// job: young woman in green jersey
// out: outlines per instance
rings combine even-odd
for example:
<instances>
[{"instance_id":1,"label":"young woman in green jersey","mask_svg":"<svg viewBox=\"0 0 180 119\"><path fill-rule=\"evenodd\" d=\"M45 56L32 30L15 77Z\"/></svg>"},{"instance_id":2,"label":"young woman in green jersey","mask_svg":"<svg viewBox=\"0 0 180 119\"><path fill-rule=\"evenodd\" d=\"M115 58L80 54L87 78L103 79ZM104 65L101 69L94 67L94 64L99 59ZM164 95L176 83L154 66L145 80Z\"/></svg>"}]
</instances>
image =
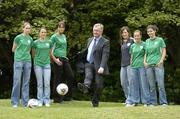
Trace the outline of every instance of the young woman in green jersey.
<instances>
[{"instance_id":1,"label":"young woman in green jersey","mask_svg":"<svg viewBox=\"0 0 180 119\"><path fill-rule=\"evenodd\" d=\"M27 105L29 98L29 84L31 69L31 57L30 53L33 42L33 39L29 36L31 27L30 23L26 22L25 22L23 26L23 33L20 34L15 37L12 48L12 52L14 52L14 68L13 81L13 85L11 97L11 100L13 107L17 107L19 102L20 96L20 91L21 93L22 101L22 105L25 106ZM22 76L22 81L21 79ZM22 89L21 87L22 84ZM21 88L21 92L20 90Z\"/></svg>"},{"instance_id":2,"label":"young woman in green jersey","mask_svg":"<svg viewBox=\"0 0 180 119\"><path fill-rule=\"evenodd\" d=\"M50 56L50 51L52 47L51 41L50 40L46 38L47 31L44 27L40 29L39 37L38 39L34 41L33 45L33 49L34 61L34 69L37 81L37 96L39 103L38 107L39 106L41 107L44 103L46 107L49 107L50 105L50 85L51 73Z\"/></svg>"},{"instance_id":3,"label":"young woman in green jersey","mask_svg":"<svg viewBox=\"0 0 180 119\"><path fill-rule=\"evenodd\" d=\"M65 99L67 100L71 100L72 96L72 84L74 76L72 69L70 65L69 60L67 57L67 42L66 37L64 33L65 29L65 23L62 21L58 23L58 25L57 32L51 36L51 40L53 45L53 49L51 53L51 56L54 62L54 72L53 89L53 96L54 102L62 103L64 97L60 96L56 91L56 86L57 88L58 84L63 83L61 82L67 83L69 90L67 94L65 95L70 99ZM61 76L65 75L64 76L64 77Z\"/></svg>"},{"instance_id":4,"label":"young woman in green jersey","mask_svg":"<svg viewBox=\"0 0 180 119\"><path fill-rule=\"evenodd\" d=\"M127 101L127 106L134 106L139 103L140 103L140 100L146 107L149 103L149 87L148 82L146 78L146 75L144 66L143 61L144 63L145 46L145 42L141 41L142 36L141 31L137 30L134 33L134 35L135 43L131 45L130 49L131 59L131 77L129 83L129 93Z\"/></svg>"},{"instance_id":5,"label":"young woman in green jersey","mask_svg":"<svg viewBox=\"0 0 180 119\"><path fill-rule=\"evenodd\" d=\"M163 65L166 54L166 46L163 39L161 37L157 37L156 34L157 30L158 30L157 26L153 25L149 25L147 28L147 33L149 36L145 43L145 53L144 64L146 68L147 79L148 79L150 87L150 103L152 106L157 105L157 100L156 85L157 82L159 94L159 101L160 105L167 106L167 101L165 89L164 84L164 69Z\"/></svg>"}]
</instances>

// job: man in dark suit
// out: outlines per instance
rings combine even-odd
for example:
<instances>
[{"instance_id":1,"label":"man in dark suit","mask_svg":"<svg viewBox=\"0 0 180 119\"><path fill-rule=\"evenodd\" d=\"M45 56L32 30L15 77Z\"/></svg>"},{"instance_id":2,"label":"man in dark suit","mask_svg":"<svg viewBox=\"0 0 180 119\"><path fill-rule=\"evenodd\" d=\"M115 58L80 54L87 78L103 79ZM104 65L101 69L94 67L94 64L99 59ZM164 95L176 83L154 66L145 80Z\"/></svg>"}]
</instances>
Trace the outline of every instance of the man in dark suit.
<instances>
[{"instance_id":1,"label":"man in dark suit","mask_svg":"<svg viewBox=\"0 0 180 119\"><path fill-rule=\"evenodd\" d=\"M99 100L101 91L102 93L103 83L103 75L105 75L109 74L108 66L107 63L109 56L110 49L110 45L109 40L106 39L102 36L103 32L103 25L99 23L98 23L93 26L93 37L89 38L88 41L87 46L83 53L84 53L85 57L85 78L84 83L78 83L78 89L84 93L88 93L92 83L94 80L94 89L92 99L92 106L94 107L98 107L99 105Z\"/></svg>"}]
</instances>

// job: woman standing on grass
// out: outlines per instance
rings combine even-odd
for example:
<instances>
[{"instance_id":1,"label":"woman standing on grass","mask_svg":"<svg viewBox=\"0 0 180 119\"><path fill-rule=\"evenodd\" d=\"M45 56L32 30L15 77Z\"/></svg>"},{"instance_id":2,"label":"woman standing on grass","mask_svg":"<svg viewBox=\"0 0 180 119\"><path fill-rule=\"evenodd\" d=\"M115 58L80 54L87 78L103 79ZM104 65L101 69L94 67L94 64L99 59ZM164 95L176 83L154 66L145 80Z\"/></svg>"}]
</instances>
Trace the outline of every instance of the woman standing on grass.
<instances>
[{"instance_id":1,"label":"woman standing on grass","mask_svg":"<svg viewBox=\"0 0 180 119\"><path fill-rule=\"evenodd\" d=\"M23 25L23 33L20 34L15 37L12 48L12 52L14 52L14 64L13 81L13 85L11 97L11 102L14 108L15 106L15 109L18 105L20 96L20 91L21 93L22 99L22 105L26 107L29 99L29 83L31 71L31 57L30 53L33 42L33 39L29 36L31 28L31 27L30 23L26 22ZM21 76L22 78L22 89L21 86ZM21 91L20 90L21 88Z\"/></svg>"},{"instance_id":2,"label":"woman standing on grass","mask_svg":"<svg viewBox=\"0 0 180 119\"><path fill-rule=\"evenodd\" d=\"M121 42L121 64L120 77L121 85L123 89L125 96L126 100L128 97L129 92L129 88L130 72L130 56L129 49L130 51L130 46L134 43L132 38L130 38L130 31L128 27L126 26L125 26L121 28L120 31L120 37L122 41Z\"/></svg>"},{"instance_id":3,"label":"woman standing on grass","mask_svg":"<svg viewBox=\"0 0 180 119\"><path fill-rule=\"evenodd\" d=\"M57 88L58 84L65 82L66 84L66 81L69 89L69 90L67 94L65 95L70 99L65 99L67 100L71 100L72 96L72 85L74 77L74 75L70 65L69 60L67 57L67 42L65 34L64 36L65 27L65 23L62 21L58 23L58 28L56 33L52 35L50 39L51 39L53 45L53 49L51 53L51 56L54 62L54 72L53 89L53 98L55 103L62 103L64 99L64 97L60 96L56 91L56 86ZM61 76L65 75L64 76L64 77Z\"/></svg>"},{"instance_id":4,"label":"woman standing on grass","mask_svg":"<svg viewBox=\"0 0 180 119\"><path fill-rule=\"evenodd\" d=\"M141 41L142 36L141 31L137 30L134 33L134 35L135 43L131 45L130 49L131 59L131 77L129 85L130 88L126 106L134 106L139 103L140 103L140 100L146 107L149 103L149 87L148 82L146 78L145 68L144 67L144 63L145 47L145 42Z\"/></svg>"},{"instance_id":5,"label":"woman standing on grass","mask_svg":"<svg viewBox=\"0 0 180 119\"><path fill-rule=\"evenodd\" d=\"M158 29L156 25L149 25L147 28L147 33L149 36L149 37L146 41L145 46L146 50L145 53L144 64L146 68L147 78L149 82L150 88L150 103L152 106L157 105L157 99L156 86L156 82L157 82L159 93L159 101L160 105L167 106L167 101L165 89L164 84L164 69L163 65L166 54L166 46L163 39L161 37L157 37L156 34L156 33Z\"/></svg>"},{"instance_id":6,"label":"woman standing on grass","mask_svg":"<svg viewBox=\"0 0 180 119\"><path fill-rule=\"evenodd\" d=\"M51 41L50 40L46 38L47 31L44 27L40 29L39 37L38 39L34 41L33 46L34 65L34 69L37 81L37 97L39 102L38 106L41 107L44 103L46 107L49 107L50 105L50 85L51 73L50 56L50 51L52 47Z\"/></svg>"}]
</instances>

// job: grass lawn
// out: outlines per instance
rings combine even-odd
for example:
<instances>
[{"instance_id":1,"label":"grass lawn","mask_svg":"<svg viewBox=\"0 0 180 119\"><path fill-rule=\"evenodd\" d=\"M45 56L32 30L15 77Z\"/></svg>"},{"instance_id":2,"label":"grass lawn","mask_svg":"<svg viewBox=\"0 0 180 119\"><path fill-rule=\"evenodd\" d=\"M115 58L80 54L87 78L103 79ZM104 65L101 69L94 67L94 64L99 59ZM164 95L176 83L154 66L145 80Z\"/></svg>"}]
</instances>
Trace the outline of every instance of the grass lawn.
<instances>
[{"instance_id":1,"label":"grass lawn","mask_svg":"<svg viewBox=\"0 0 180 119\"><path fill-rule=\"evenodd\" d=\"M0 119L180 119L180 106L176 105L170 105L167 107L158 106L154 107L145 107L141 106L131 107L124 107L124 105L120 103L100 102L100 106L97 108L92 108L89 101L72 101L66 102L63 104L52 104L51 107L43 107L45 106L38 108L23 108L25 107L12 108L11 103L10 105L10 100L0 100Z\"/></svg>"}]
</instances>

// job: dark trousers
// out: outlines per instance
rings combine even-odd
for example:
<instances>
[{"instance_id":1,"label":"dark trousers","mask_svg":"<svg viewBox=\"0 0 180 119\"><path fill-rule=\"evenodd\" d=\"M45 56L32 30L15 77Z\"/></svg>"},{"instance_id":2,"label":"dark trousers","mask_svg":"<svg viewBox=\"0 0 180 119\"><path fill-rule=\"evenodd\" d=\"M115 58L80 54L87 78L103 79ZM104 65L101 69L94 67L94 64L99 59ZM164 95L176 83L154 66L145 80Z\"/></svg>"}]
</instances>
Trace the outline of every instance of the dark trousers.
<instances>
[{"instance_id":1,"label":"dark trousers","mask_svg":"<svg viewBox=\"0 0 180 119\"><path fill-rule=\"evenodd\" d=\"M99 103L100 95L102 91L103 87L103 76L98 74L96 70L95 72L95 69L94 64L86 63L85 66L85 77L84 84L90 88L91 87L93 87L94 91L93 89L92 99L92 103L94 104L98 104ZM93 86L91 85L94 84Z\"/></svg>"},{"instance_id":2,"label":"dark trousers","mask_svg":"<svg viewBox=\"0 0 180 119\"><path fill-rule=\"evenodd\" d=\"M74 74L68 60L64 59L66 60L62 60L60 61L64 64L60 66L55 63L54 64L54 73L53 88L53 96L54 102L62 102L64 98L64 96L59 95L56 90L56 87L61 83L65 83L67 84L69 89L68 92L65 97L72 98L72 87L74 78Z\"/></svg>"}]
</instances>

